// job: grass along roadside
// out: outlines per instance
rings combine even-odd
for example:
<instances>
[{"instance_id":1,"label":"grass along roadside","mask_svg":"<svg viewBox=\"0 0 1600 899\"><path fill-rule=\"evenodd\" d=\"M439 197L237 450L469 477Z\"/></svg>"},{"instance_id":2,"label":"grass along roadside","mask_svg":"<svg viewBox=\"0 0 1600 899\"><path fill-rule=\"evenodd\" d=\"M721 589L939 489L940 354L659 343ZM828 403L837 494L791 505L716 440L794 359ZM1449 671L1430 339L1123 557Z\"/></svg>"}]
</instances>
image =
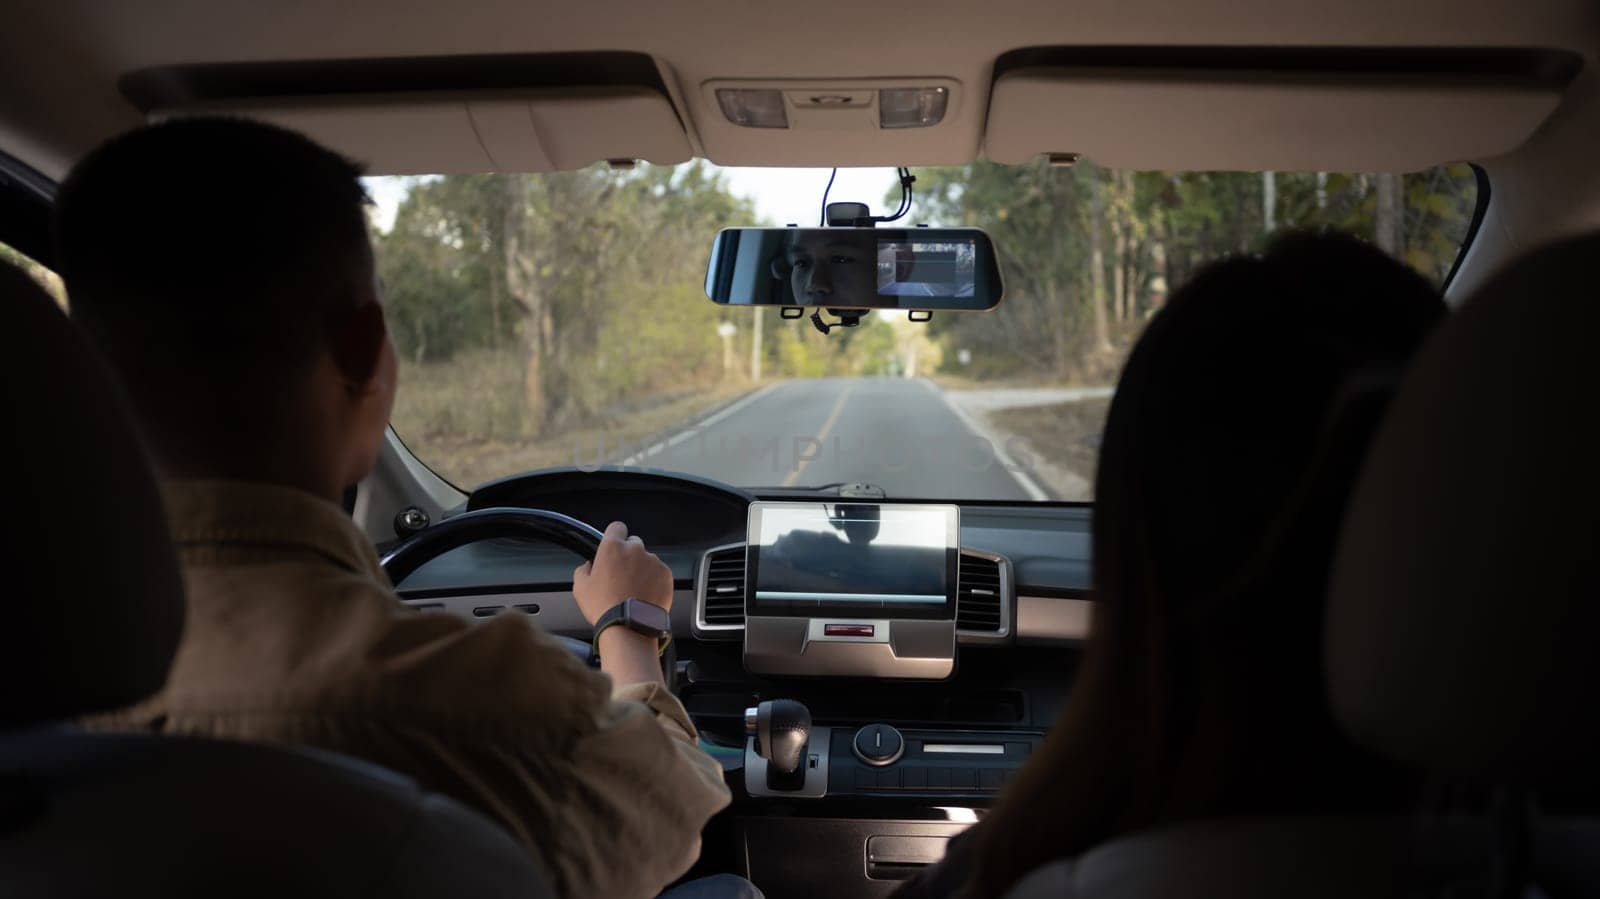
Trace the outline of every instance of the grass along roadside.
<instances>
[{"instance_id":1,"label":"grass along roadside","mask_svg":"<svg viewBox=\"0 0 1600 899\"><path fill-rule=\"evenodd\" d=\"M452 484L464 490L510 474L550 467L615 462L751 390L744 380L729 380L696 390L680 390L647 396L605 415L535 439L521 438L521 359L513 353L499 351L468 354L444 364L405 365L392 421L395 430L415 456Z\"/></svg>"},{"instance_id":2,"label":"grass along roadside","mask_svg":"<svg viewBox=\"0 0 1600 899\"><path fill-rule=\"evenodd\" d=\"M447 434L424 435L413 440L396 424L397 432L418 458L451 483L466 491L490 480L525 471L558 466L609 464L650 444L661 435L685 425L750 390L746 385L731 382L679 397L612 421L571 428L535 441L461 437Z\"/></svg>"},{"instance_id":3,"label":"grass along roadside","mask_svg":"<svg viewBox=\"0 0 1600 899\"><path fill-rule=\"evenodd\" d=\"M1101 435L1110 402L1110 398L1093 398L1051 405L1013 408L982 413L988 425L1004 439L1014 437L1024 442L1030 461L1033 475L1061 500L1088 501L1093 499L1092 488Z\"/></svg>"}]
</instances>

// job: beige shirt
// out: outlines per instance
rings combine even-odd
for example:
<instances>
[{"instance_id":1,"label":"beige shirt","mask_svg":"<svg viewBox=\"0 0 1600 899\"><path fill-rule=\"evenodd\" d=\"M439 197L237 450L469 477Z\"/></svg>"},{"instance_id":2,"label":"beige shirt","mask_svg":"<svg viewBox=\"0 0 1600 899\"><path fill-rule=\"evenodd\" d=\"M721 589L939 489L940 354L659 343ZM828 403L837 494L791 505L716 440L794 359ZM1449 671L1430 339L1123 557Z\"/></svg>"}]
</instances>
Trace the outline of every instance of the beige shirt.
<instances>
[{"instance_id":1,"label":"beige shirt","mask_svg":"<svg viewBox=\"0 0 1600 899\"><path fill-rule=\"evenodd\" d=\"M503 615L477 625L449 615L413 613L396 599L371 544L337 506L298 490L243 482L181 481L167 483L164 495L189 594L185 632L165 689L151 700L91 725L312 746L363 758L413 777L426 788L458 798L500 822L529 850L563 896L652 896L688 869L698 855L701 826L731 800L719 764L697 746L697 732L680 703L660 684L615 687L520 615Z\"/></svg>"}]
</instances>

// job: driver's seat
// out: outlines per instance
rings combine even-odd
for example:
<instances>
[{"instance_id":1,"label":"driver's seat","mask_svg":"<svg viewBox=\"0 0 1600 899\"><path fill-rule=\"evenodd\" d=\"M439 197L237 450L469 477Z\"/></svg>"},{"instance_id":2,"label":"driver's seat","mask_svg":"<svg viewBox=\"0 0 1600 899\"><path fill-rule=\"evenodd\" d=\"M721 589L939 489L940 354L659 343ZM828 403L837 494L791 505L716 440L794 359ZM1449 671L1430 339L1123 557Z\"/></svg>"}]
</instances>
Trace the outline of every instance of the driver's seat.
<instances>
[{"instance_id":1,"label":"driver's seat","mask_svg":"<svg viewBox=\"0 0 1600 899\"><path fill-rule=\"evenodd\" d=\"M5 896L549 896L533 860L499 828L466 808L379 767L321 752L205 740L83 732L66 721L137 702L161 688L183 627L182 585L154 480L114 384L86 341L43 293L19 272L0 264L0 332L7 335L7 352L0 355L0 417L11 428L4 461L13 531L6 543L5 621L0 631L0 890Z\"/></svg>"}]
</instances>

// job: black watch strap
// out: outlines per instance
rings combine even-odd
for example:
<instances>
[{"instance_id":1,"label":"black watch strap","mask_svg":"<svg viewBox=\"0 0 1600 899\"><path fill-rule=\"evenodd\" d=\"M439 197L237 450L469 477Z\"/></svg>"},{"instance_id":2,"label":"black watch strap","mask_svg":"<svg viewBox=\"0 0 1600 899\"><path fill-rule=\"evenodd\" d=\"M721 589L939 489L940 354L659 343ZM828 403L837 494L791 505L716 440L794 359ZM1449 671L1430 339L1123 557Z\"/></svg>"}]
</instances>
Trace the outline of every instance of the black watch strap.
<instances>
[{"instance_id":1,"label":"black watch strap","mask_svg":"<svg viewBox=\"0 0 1600 899\"><path fill-rule=\"evenodd\" d=\"M630 596L622 602L604 612L595 623L593 634L594 645L597 653L599 635L609 627L622 626L639 634L657 639L659 646L657 651L664 652L671 639L670 620L665 609ZM653 623L645 618L655 619L657 623ZM634 615L636 609L640 614Z\"/></svg>"}]
</instances>

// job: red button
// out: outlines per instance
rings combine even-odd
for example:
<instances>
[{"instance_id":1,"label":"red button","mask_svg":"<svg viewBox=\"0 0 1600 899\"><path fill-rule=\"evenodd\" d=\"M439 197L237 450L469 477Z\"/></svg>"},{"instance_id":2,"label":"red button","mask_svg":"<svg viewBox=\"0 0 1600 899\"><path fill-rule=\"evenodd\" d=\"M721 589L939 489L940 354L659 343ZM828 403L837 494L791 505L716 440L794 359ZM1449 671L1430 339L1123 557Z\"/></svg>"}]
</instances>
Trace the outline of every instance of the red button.
<instances>
[{"instance_id":1,"label":"red button","mask_svg":"<svg viewBox=\"0 0 1600 899\"><path fill-rule=\"evenodd\" d=\"M875 626L868 624L824 624L824 636L859 637L873 637L875 633Z\"/></svg>"}]
</instances>

